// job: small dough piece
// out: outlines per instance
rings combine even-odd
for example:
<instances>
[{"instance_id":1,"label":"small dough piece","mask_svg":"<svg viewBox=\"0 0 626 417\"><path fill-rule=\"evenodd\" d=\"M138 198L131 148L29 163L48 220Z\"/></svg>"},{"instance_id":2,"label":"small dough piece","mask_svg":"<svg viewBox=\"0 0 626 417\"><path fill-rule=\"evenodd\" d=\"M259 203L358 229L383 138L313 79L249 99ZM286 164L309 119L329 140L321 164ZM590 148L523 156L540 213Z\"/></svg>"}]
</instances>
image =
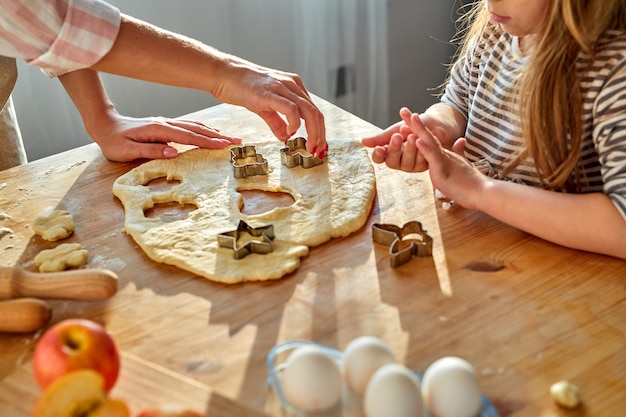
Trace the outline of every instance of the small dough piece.
<instances>
[{"instance_id":1,"label":"small dough piece","mask_svg":"<svg viewBox=\"0 0 626 417\"><path fill-rule=\"evenodd\" d=\"M4 236L9 235L10 235L13 233L11 229L4 227L0 227L0 241Z\"/></svg>"},{"instance_id":2,"label":"small dough piece","mask_svg":"<svg viewBox=\"0 0 626 417\"><path fill-rule=\"evenodd\" d=\"M38 234L44 239L50 241L55 241L67 238L73 233L75 227L73 219L70 213L64 210L54 210L49 215L38 217L33 224L33 231Z\"/></svg>"},{"instance_id":3,"label":"small dough piece","mask_svg":"<svg viewBox=\"0 0 626 417\"><path fill-rule=\"evenodd\" d=\"M577 386L567 381L560 381L550 386L550 392L551 396L556 403L561 406L572 409L578 407L581 402L580 394Z\"/></svg>"},{"instance_id":4,"label":"small dough piece","mask_svg":"<svg viewBox=\"0 0 626 417\"><path fill-rule=\"evenodd\" d=\"M82 247L79 243L65 243L57 246L56 248L42 251L34 258L35 263L39 266L39 272L55 272L62 271L71 267L77 268L86 265L88 258L88 251Z\"/></svg>"}]
</instances>

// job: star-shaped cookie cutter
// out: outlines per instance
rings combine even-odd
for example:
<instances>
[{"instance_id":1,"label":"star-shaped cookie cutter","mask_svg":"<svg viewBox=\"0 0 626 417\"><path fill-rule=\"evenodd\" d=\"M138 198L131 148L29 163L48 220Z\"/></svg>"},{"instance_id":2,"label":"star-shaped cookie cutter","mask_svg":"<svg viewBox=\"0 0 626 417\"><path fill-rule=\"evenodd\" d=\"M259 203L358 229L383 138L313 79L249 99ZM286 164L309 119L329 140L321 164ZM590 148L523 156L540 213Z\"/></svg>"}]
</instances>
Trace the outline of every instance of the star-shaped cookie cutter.
<instances>
[{"instance_id":1,"label":"star-shaped cookie cutter","mask_svg":"<svg viewBox=\"0 0 626 417\"><path fill-rule=\"evenodd\" d=\"M298 137L287 140L286 147L280 149L281 163L287 167L292 168L297 166L301 166L306 169L323 164L324 160L315 156L306 150L306 139L303 137Z\"/></svg>"},{"instance_id":2,"label":"star-shaped cookie cutter","mask_svg":"<svg viewBox=\"0 0 626 417\"><path fill-rule=\"evenodd\" d=\"M381 224L375 223L372 227L372 235L374 242L381 244L389 245L390 266L394 268L398 267L410 261L413 256L424 257L432 255L432 249L433 239L423 228L419 221L411 221L401 227L391 224ZM399 249L400 244L405 237L411 235L419 235L422 240L412 239L408 239L404 242L410 242L406 248Z\"/></svg>"},{"instance_id":3,"label":"star-shaped cookie cutter","mask_svg":"<svg viewBox=\"0 0 626 417\"><path fill-rule=\"evenodd\" d=\"M217 238L219 246L226 248L233 249L235 259L241 259L251 253L266 254L273 251L273 244L274 234L273 225L268 225L256 228L250 227L245 221L240 220L236 230L218 234ZM240 238L244 232L250 235L254 238L240 244Z\"/></svg>"},{"instance_id":4,"label":"star-shaped cookie cutter","mask_svg":"<svg viewBox=\"0 0 626 417\"><path fill-rule=\"evenodd\" d=\"M267 175L269 171L267 160L262 155L257 153L254 145L247 145L240 147L235 147L231 148L231 157L235 178L245 178L260 175ZM252 158L255 162L241 162Z\"/></svg>"}]
</instances>

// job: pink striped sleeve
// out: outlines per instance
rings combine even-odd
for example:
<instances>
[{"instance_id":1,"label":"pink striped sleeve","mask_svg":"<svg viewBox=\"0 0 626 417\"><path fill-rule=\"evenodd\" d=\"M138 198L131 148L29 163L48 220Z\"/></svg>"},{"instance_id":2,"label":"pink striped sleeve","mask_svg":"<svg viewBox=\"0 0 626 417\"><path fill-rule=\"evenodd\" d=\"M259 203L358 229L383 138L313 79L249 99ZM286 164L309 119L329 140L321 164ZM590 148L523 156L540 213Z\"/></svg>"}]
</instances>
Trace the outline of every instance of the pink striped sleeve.
<instances>
[{"instance_id":1,"label":"pink striped sleeve","mask_svg":"<svg viewBox=\"0 0 626 417\"><path fill-rule=\"evenodd\" d=\"M26 1L0 0L0 10L2 14L0 28L0 54L24 59L30 64L40 67L51 76L57 76L75 70L90 67L102 58L111 48L118 34L120 22L120 13L118 9L100 0L30 0Z\"/></svg>"}]
</instances>

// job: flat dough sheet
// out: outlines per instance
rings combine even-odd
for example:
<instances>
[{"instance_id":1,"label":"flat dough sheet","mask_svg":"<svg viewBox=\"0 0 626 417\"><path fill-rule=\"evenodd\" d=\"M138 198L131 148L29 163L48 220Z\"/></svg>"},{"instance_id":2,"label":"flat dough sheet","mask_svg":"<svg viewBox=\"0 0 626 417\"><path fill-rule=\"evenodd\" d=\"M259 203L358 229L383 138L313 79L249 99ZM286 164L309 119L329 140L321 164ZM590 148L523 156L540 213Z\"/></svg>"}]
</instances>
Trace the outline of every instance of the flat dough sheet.
<instances>
[{"instance_id":1,"label":"flat dough sheet","mask_svg":"<svg viewBox=\"0 0 626 417\"><path fill-rule=\"evenodd\" d=\"M319 245L331 239L345 236L361 228L367 221L375 194L375 179L374 170L367 151L358 140L329 140L329 151L324 164L306 169L301 167L287 168L280 163L280 150L285 145L273 139L251 143L268 162L269 174L239 179L235 178L229 149L216 150L194 149L183 153L174 159L149 161L120 176L113 185L113 192L125 207L125 230L151 259L163 263L170 264L215 281L229 283L278 279L298 268L302 257L306 256L310 247ZM234 259L233 250L218 246L217 234L235 230L242 219L253 228L273 224L274 230L273 251L267 254L252 253L241 259ZM265 213L249 215L240 212L244 200L238 190L257 190L290 193L295 201L292 206L275 208ZM159 218L148 218L143 213L158 203L193 204L197 208L184 219L166 223ZM153 191L146 184L158 178L181 182L166 191Z\"/></svg>"}]
</instances>

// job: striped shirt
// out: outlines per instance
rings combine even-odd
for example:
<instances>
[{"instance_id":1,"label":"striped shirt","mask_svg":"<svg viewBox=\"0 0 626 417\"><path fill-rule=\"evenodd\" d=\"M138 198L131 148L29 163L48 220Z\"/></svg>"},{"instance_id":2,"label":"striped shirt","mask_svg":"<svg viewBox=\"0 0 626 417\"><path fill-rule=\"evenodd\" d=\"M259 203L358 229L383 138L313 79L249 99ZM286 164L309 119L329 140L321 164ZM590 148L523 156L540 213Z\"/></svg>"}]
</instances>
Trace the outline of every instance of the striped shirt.
<instances>
[{"instance_id":1,"label":"striped shirt","mask_svg":"<svg viewBox=\"0 0 626 417\"><path fill-rule=\"evenodd\" d=\"M38 66L50 76L57 76L74 70L87 68L95 64L111 49L119 31L121 16L118 9L101 0L0 0L0 55L22 59L31 65Z\"/></svg>"},{"instance_id":2,"label":"striped shirt","mask_svg":"<svg viewBox=\"0 0 626 417\"><path fill-rule=\"evenodd\" d=\"M462 57L453 66L448 83L441 101L455 108L468 118L466 133L467 143L466 156L471 162L491 168L492 174L501 172L523 148L519 115L511 89L511 81L528 60L520 51L517 38L490 24L478 42ZM614 31L605 34L600 41L595 60L590 67L580 65L579 73L583 98L583 138L579 166L588 183L583 188L582 192L603 192L608 196L626 219L626 33ZM541 184L532 161L529 157L515 168L506 179L536 186ZM587 62L581 54L581 62Z\"/></svg>"}]
</instances>

